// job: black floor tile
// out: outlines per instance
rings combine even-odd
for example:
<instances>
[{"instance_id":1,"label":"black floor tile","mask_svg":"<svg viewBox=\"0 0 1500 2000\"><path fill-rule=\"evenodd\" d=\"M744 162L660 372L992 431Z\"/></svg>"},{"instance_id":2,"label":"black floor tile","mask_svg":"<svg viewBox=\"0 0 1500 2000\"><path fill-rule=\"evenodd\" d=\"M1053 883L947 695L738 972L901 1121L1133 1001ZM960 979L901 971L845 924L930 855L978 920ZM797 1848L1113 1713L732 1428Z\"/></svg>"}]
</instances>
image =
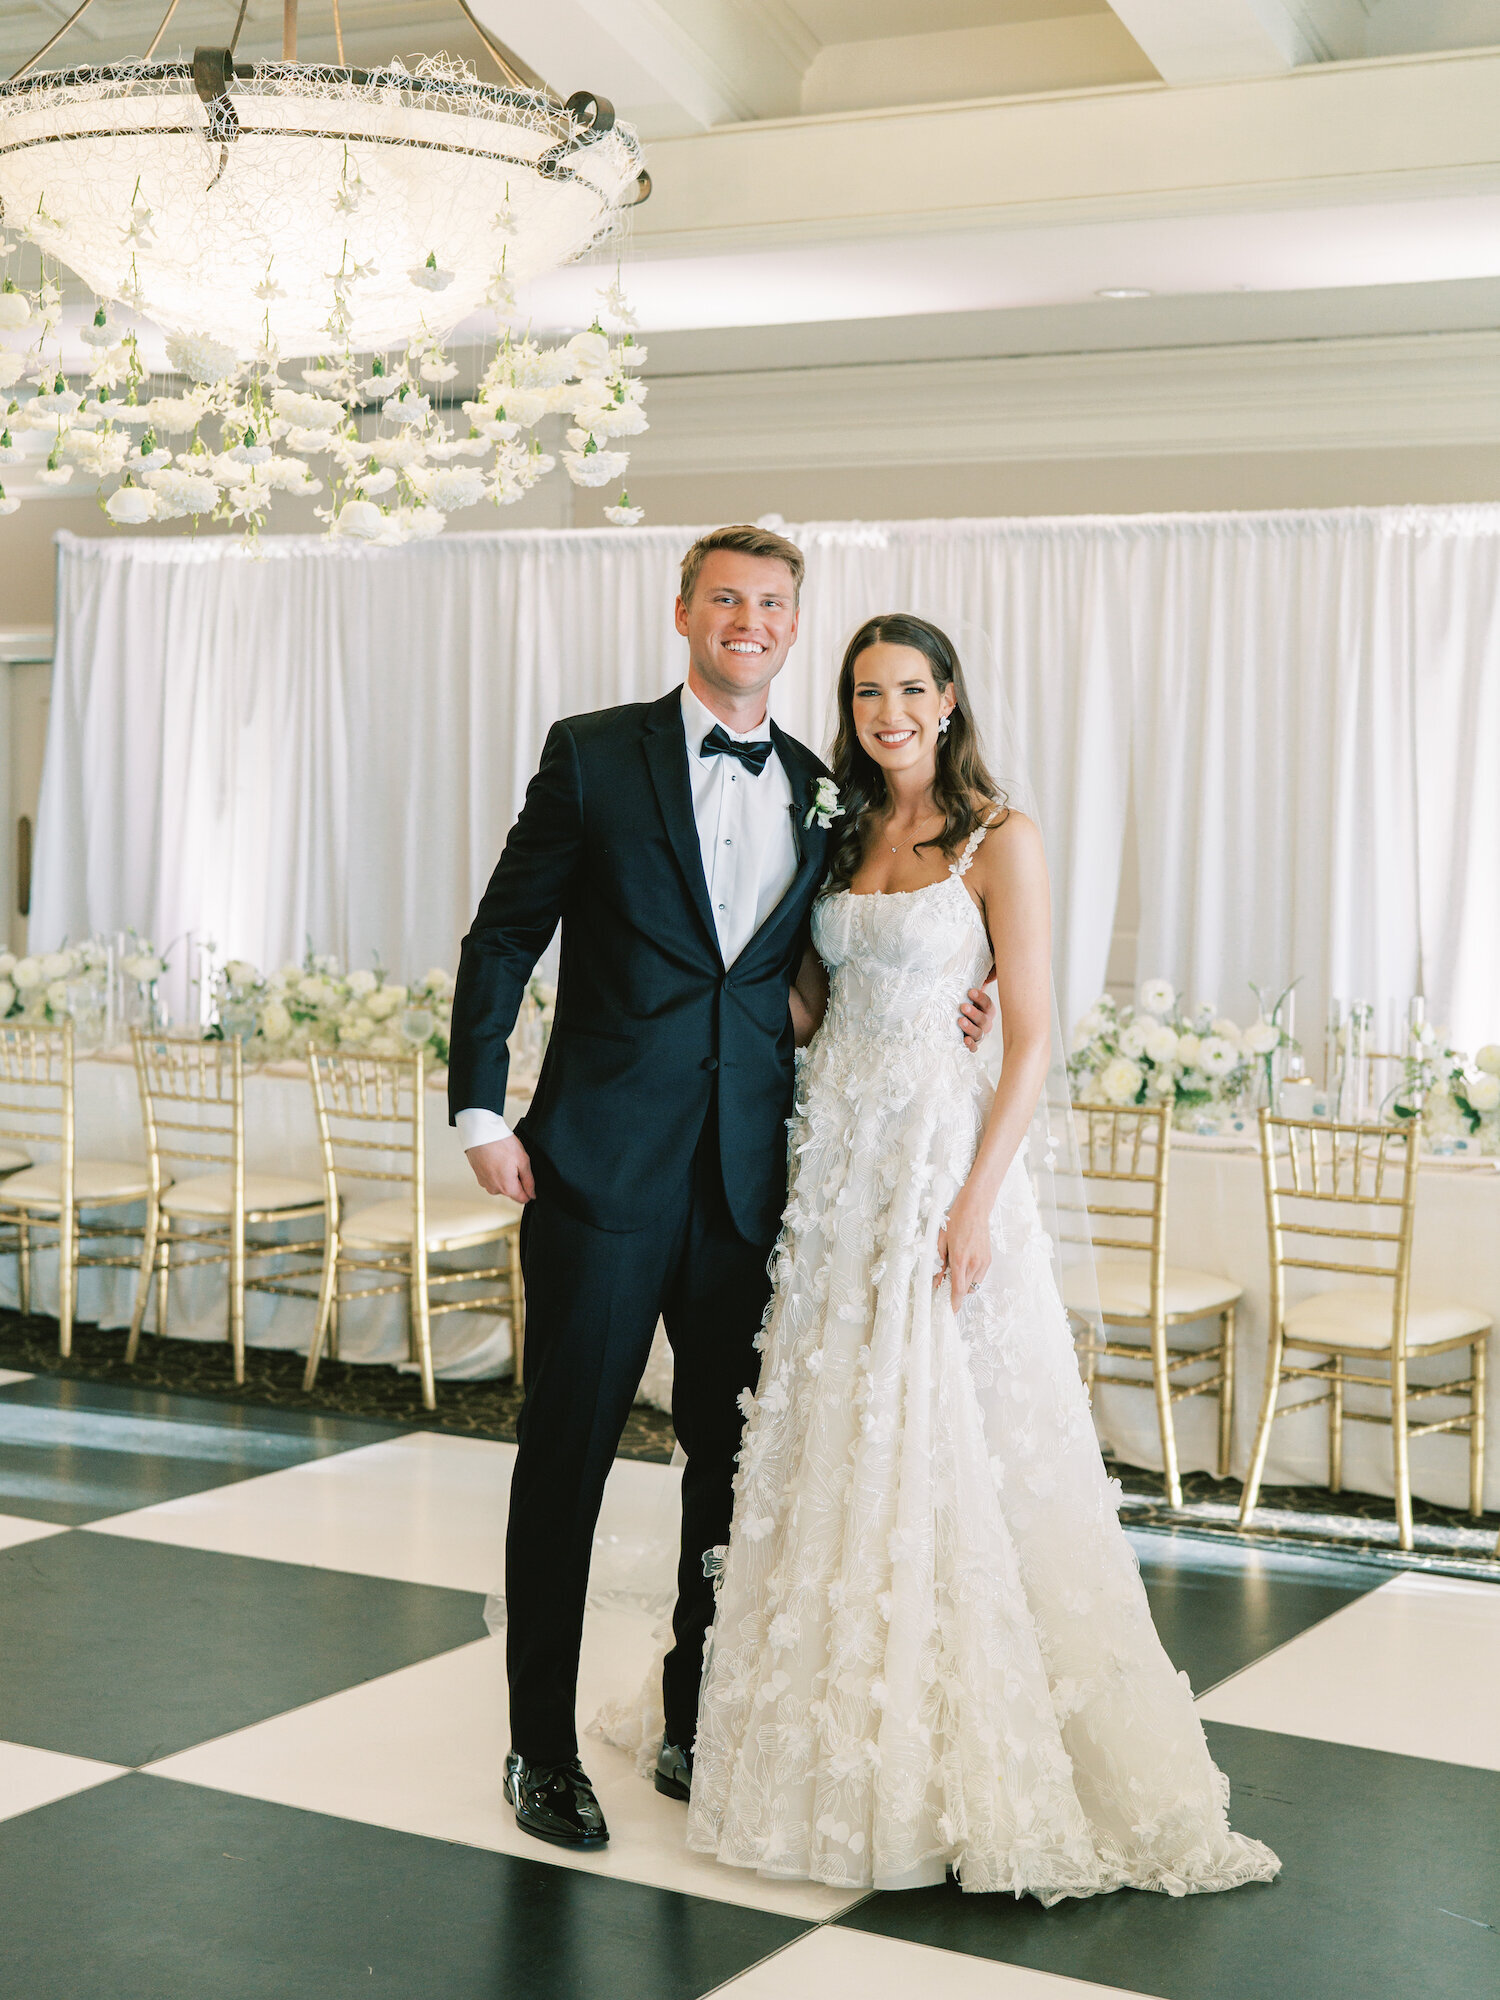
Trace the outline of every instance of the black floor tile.
<instances>
[{"instance_id":1,"label":"black floor tile","mask_svg":"<svg viewBox=\"0 0 1500 2000\"><path fill-rule=\"evenodd\" d=\"M874 1897L839 1921L858 1929L1172 2000L1496 2000L1500 1986L1500 1773L1209 1723L1210 1748L1233 1785L1232 1823L1275 1848L1284 1865L1275 1883L1179 1900L1131 1891L1043 1908L1029 1900L963 1895L955 1887Z\"/></svg>"},{"instance_id":2,"label":"black floor tile","mask_svg":"<svg viewBox=\"0 0 1500 2000\"><path fill-rule=\"evenodd\" d=\"M475 1593L164 1545L79 1530L0 1551L0 1739L127 1765L145 1763L483 1637L482 1597Z\"/></svg>"},{"instance_id":3,"label":"black floor tile","mask_svg":"<svg viewBox=\"0 0 1500 2000\"><path fill-rule=\"evenodd\" d=\"M342 2000L695 2000L804 1932L809 1926L778 1916L133 1774L0 1825L0 1991L23 2000Z\"/></svg>"},{"instance_id":4,"label":"black floor tile","mask_svg":"<svg viewBox=\"0 0 1500 2000\"><path fill-rule=\"evenodd\" d=\"M403 1434L399 1427L304 1412L265 1410L54 1376L0 1386L0 1513L75 1525L243 1480Z\"/></svg>"},{"instance_id":5,"label":"black floor tile","mask_svg":"<svg viewBox=\"0 0 1500 2000\"><path fill-rule=\"evenodd\" d=\"M1133 1531L1129 1537L1137 1555L1157 1629L1173 1664L1187 1673L1195 1694L1200 1694L1388 1580L1389 1573L1373 1565L1278 1548L1237 1546L1175 1533Z\"/></svg>"}]
</instances>

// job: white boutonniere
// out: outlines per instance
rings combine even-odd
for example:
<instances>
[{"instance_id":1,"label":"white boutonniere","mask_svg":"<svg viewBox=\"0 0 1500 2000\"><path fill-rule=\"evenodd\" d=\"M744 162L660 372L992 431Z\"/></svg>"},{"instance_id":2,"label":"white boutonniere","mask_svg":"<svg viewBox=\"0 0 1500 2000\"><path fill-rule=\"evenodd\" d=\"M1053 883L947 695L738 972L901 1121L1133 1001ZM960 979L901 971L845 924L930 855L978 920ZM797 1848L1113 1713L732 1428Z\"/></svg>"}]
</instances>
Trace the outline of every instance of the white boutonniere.
<instances>
[{"instance_id":1,"label":"white boutonniere","mask_svg":"<svg viewBox=\"0 0 1500 2000\"><path fill-rule=\"evenodd\" d=\"M843 810L835 784L831 778L821 776L816 783L812 804L803 821L804 827L810 827L815 823L822 829L830 829L834 818L840 815Z\"/></svg>"}]
</instances>

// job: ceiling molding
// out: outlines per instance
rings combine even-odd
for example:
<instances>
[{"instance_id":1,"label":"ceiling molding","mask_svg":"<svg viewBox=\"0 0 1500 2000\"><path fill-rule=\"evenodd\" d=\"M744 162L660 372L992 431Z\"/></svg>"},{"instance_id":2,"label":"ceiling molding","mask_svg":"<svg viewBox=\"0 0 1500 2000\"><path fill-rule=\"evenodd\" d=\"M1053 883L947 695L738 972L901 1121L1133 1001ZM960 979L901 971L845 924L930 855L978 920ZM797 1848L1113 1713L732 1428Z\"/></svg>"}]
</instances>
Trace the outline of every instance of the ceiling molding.
<instances>
[{"instance_id":1,"label":"ceiling molding","mask_svg":"<svg viewBox=\"0 0 1500 2000\"><path fill-rule=\"evenodd\" d=\"M1365 52L1365 30L1368 18L1364 0L1110 0L1110 6L1168 84L1187 84L1238 77L1281 74L1300 65L1361 57Z\"/></svg>"},{"instance_id":2,"label":"ceiling molding","mask_svg":"<svg viewBox=\"0 0 1500 2000\"><path fill-rule=\"evenodd\" d=\"M1175 88L1162 84L1126 85L1034 97L856 112L738 126L655 142L648 151L656 191L634 218L633 239L641 255L690 254L750 247L1049 222L1287 208L1493 189L1500 185L1500 50L1309 67L1281 76Z\"/></svg>"},{"instance_id":3,"label":"ceiling molding","mask_svg":"<svg viewBox=\"0 0 1500 2000\"><path fill-rule=\"evenodd\" d=\"M1482 332L1236 346L908 363L657 378L651 388L651 429L632 445L632 476L891 465L1165 456L1500 442L1500 332Z\"/></svg>"}]
</instances>

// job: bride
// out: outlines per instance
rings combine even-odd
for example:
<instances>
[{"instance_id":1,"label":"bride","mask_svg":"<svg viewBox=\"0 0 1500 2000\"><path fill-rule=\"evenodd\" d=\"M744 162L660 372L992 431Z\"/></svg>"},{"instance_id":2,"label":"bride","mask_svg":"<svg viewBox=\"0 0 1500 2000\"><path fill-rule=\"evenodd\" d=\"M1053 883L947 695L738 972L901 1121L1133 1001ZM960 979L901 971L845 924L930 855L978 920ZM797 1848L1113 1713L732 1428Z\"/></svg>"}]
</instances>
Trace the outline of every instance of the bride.
<instances>
[{"instance_id":1,"label":"bride","mask_svg":"<svg viewBox=\"0 0 1500 2000\"><path fill-rule=\"evenodd\" d=\"M1048 883L1038 827L1001 800L984 766L958 658L944 633L917 617L892 614L865 623L841 663L834 765L841 815L833 862L792 1006L805 1057L791 1130L792 1180L746 1430L700 1709L687 1827L691 1847L766 1875L889 1889L939 1883L951 1868L965 1889L1029 1893L1046 1902L1129 1886L1180 1895L1272 1878L1278 1858L1226 1824L1227 1782L1212 1764L1187 1683L1163 1653L1096 1443L1025 1155L1025 1138L1048 1066L1051 1022ZM962 998L995 963L1005 1056L996 1088L950 1025Z\"/></svg>"}]
</instances>

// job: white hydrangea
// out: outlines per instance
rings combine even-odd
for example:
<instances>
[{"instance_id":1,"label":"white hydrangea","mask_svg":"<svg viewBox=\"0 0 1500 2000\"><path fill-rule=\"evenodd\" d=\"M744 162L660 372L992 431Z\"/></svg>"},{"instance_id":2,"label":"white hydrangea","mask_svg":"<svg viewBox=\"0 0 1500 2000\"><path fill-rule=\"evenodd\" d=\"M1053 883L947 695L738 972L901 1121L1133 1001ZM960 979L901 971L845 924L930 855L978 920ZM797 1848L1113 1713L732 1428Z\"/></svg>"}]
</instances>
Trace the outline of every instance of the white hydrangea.
<instances>
[{"instance_id":1,"label":"white hydrangea","mask_svg":"<svg viewBox=\"0 0 1500 2000\"><path fill-rule=\"evenodd\" d=\"M1144 1052L1155 1064L1168 1064L1177 1056L1179 1048L1179 1038L1175 1030L1163 1022L1157 1022L1146 1028Z\"/></svg>"},{"instance_id":2,"label":"white hydrangea","mask_svg":"<svg viewBox=\"0 0 1500 2000\"><path fill-rule=\"evenodd\" d=\"M377 973L368 969L358 969L349 974L347 984L349 991L357 997L364 997L376 991L379 983Z\"/></svg>"},{"instance_id":3,"label":"white hydrangea","mask_svg":"<svg viewBox=\"0 0 1500 2000\"><path fill-rule=\"evenodd\" d=\"M1202 1044L1200 1036L1188 1031L1177 1038L1176 1058L1183 1066L1192 1067L1198 1063Z\"/></svg>"},{"instance_id":4,"label":"white hydrangea","mask_svg":"<svg viewBox=\"0 0 1500 2000\"><path fill-rule=\"evenodd\" d=\"M1124 1055L1131 1058L1138 1058L1144 1055L1146 1051L1147 1027L1139 1021L1130 1021L1119 1035L1119 1046Z\"/></svg>"},{"instance_id":5,"label":"white hydrangea","mask_svg":"<svg viewBox=\"0 0 1500 2000\"><path fill-rule=\"evenodd\" d=\"M1482 1113L1490 1112L1500 1106L1500 1073L1486 1070L1467 1084L1467 1097L1473 1109Z\"/></svg>"},{"instance_id":6,"label":"white hydrangea","mask_svg":"<svg viewBox=\"0 0 1500 2000\"><path fill-rule=\"evenodd\" d=\"M217 506L220 497L218 485L206 472L191 471L182 467L151 468L143 474L146 484L158 495L160 516L165 519L185 514L194 515L210 512Z\"/></svg>"},{"instance_id":7,"label":"white hydrangea","mask_svg":"<svg viewBox=\"0 0 1500 2000\"><path fill-rule=\"evenodd\" d=\"M484 497L487 484L485 474L477 468L466 466L449 466L424 470L417 479L424 497L430 506L445 514L478 504Z\"/></svg>"},{"instance_id":8,"label":"white hydrangea","mask_svg":"<svg viewBox=\"0 0 1500 2000\"><path fill-rule=\"evenodd\" d=\"M1100 1074L1099 1085L1107 1101L1114 1105L1125 1106L1135 1102L1141 1087L1143 1072L1137 1064L1124 1058L1114 1058Z\"/></svg>"},{"instance_id":9,"label":"white hydrangea","mask_svg":"<svg viewBox=\"0 0 1500 2000\"><path fill-rule=\"evenodd\" d=\"M29 955L16 961L11 970L11 977L16 988L23 993L31 991L45 983L45 976L37 959Z\"/></svg>"},{"instance_id":10,"label":"white hydrangea","mask_svg":"<svg viewBox=\"0 0 1500 2000\"><path fill-rule=\"evenodd\" d=\"M165 345L169 365L175 371L201 383L213 383L232 378L239 372L239 361L232 349L203 334L170 335Z\"/></svg>"},{"instance_id":11,"label":"white hydrangea","mask_svg":"<svg viewBox=\"0 0 1500 2000\"><path fill-rule=\"evenodd\" d=\"M258 1018L259 1031L266 1040L274 1042L284 1041L290 1034L292 1029L292 1018L285 1004L278 1000L272 1000L260 1010Z\"/></svg>"}]
</instances>

